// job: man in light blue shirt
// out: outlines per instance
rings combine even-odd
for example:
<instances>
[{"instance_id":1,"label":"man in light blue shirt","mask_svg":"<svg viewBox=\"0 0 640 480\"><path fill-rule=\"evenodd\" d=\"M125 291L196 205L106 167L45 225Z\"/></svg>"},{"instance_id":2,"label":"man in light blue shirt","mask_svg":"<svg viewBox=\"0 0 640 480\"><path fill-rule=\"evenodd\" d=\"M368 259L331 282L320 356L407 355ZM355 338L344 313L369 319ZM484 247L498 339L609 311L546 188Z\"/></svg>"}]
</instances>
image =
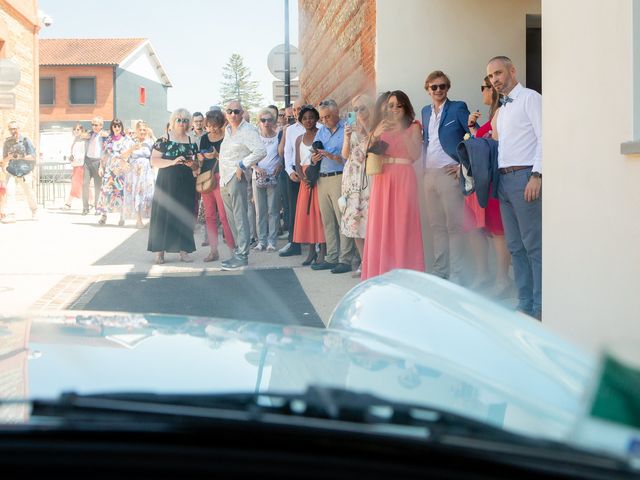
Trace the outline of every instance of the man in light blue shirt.
<instances>
[{"instance_id":1,"label":"man in light blue shirt","mask_svg":"<svg viewBox=\"0 0 640 480\"><path fill-rule=\"evenodd\" d=\"M311 266L315 270L325 270L330 269L332 273L345 273L351 271L351 264L355 249L355 245L353 239L346 237L340 233L341 212L338 205L338 200L342 194L342 173L346 160L341 156L341 152L344 138L344 122L340 120L338 107L336 102L332 100L325 100L319 104L320 120L322 124L314 140L322 142L323 148L316 151L311 158L314 163L321 161L320 174L317 185L319 206L321 213L326 241L327 251L324 262Z\"/></svg>"}]
</instances>

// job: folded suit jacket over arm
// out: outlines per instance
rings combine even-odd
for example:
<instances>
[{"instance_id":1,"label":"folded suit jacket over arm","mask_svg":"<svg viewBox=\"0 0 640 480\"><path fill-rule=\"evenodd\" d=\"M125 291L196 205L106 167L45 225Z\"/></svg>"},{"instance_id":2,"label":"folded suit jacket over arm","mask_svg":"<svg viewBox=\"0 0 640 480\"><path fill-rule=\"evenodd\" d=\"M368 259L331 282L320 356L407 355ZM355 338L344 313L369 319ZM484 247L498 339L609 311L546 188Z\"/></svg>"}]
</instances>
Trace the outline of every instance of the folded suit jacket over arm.
<instances>
[{"instance_id":1,"label":"folded suit jacket over arm","mask_svg":"<svg viewBox=\"0 0 640 480\"><path fill-rule=\"evenodd\" d=\"M497 198L499 178L498 163L498 142L492 139L478 138L469 138L471 139L459 143L457 149L458 157L473 178L474 182L474 190L477 195L478 204L483 208L487 207L490 190L492 198ZM464 182L464 178L461 177L461 188L465 193Z\"/></svg>"}]
</instances>

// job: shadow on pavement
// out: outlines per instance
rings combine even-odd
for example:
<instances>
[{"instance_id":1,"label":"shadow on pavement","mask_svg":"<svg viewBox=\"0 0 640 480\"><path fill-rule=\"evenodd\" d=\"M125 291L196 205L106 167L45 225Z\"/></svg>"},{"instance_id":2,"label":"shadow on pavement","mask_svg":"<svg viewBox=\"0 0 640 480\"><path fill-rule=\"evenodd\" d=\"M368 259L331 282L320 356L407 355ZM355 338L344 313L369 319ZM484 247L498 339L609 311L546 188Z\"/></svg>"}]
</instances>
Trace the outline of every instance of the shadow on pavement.
<instances>
[{"instance_id":1,"label":"shadow on pavement","mask_svg":"<svg viewBox=\"0 0 640 480\"><path fill-rule=\"evenodd\" d=\"M320 327L324 325L305 293L292 269L267 269L188 275L182 274L157 278L147 278L146 274L129 274L123 279L108 280L95 283L87 289L96 292L86 302L82 302L82 296L68 308L73 310L116 311L136 313L154 313L226 318L238 320L258 321L280 324L293 324Z\"/></svg>"}]
</instances>

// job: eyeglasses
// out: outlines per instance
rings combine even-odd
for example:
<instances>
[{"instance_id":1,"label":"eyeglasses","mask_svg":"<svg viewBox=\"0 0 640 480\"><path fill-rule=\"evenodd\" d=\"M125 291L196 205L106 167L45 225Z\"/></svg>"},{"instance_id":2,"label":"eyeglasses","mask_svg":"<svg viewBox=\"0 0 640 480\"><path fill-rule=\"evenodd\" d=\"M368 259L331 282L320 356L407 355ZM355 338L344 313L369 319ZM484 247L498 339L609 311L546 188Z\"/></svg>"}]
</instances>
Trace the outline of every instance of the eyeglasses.
<instances>
[{"instance_id":1,"label":"eyeglasses","mask_svg":"<svg viewBox=\"0 0 640 480\"><path fill-rule=\"evenodd\" d=\"M240 115L243 111L240 109L227 109L226 112L229 115L233 114L238 115Z\"/></svg>"},{"instance_id":2,"label":"eyeglasses","mask_svg":"<svg viewBox=\"0 0 640 480\"><path fill-rule=\"evenodd\" d=\"M404 107L404 105L399 103L397 104L389 103L391 104L387 104L387 108L390 109L403 109Z\"/></svg>"},{"instance_id":3,"label":"eyeglasses","mask_svg":"<svg viewBox=\"0 0 640 480\"><path fill-rule=\"evenodd\" d=\"M367 107L363 106L356 106L358 107L354 107L353 110L355 113L359 113L358 112L367 110Z\"/></svg>"},{"instance_id":4,"label":"eyeglasses","mask_svg":"<svg viewBox=\"0 0 640 480\"><path fill-rule=\"evenodd\" d=\"M434 92L438 90L439 89L442 91L444 91L448 89L448 85L443 83L443 84L434 85L430 85L429 88Z\"/></svg>"},{"instance_id":5,"label":"eyeglasses","mask_svg":"<svg viewBox=\"0 0 640 480\"><path fill-rule=\"evenodd\" d=\"M188 124L190 121L190 119L184 118L177 118L175 121L175 123L180 124L180 123L184 124Z\"/></svg>"},{"instance_id":6,"label":"eyeglasses","mask_svg":"<svg viewBox=\"0 0 640 480\"><path fill-rule=\"evenodd\" d=\"M271 118L262 118L261 117L260 122L263 123L273 122L273 119Z\"/></svg>"},{"instance_id":7,"label":"eyeglasses","mask_svg":"<svg viewBox=\"0 0 640 480\"><path fill-rule=\"evenodd\" d=\"M483 85L481 87L481 92L484 92L485 89L489 89L493 88L491 86Z\"/></svg>"}]
</instances>

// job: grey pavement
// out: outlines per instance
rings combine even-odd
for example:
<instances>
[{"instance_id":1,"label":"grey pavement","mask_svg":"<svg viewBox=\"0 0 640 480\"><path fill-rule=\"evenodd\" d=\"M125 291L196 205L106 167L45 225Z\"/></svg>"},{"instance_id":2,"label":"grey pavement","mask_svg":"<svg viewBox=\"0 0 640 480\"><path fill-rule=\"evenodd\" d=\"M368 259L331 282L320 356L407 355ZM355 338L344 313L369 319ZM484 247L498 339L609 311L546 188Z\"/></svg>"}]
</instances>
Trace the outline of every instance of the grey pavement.
<instances>
[{"instance_id":1,"label":"grey pavement","mask_svg":"<svg viewBox=\"0 0 640 480\"><path fill-rule=\"evenodd\" d=\"M122 227L116 226L117 215L109 216L107 225L99 227L96 215L81 215L81 205L77 202L70 211L62 210L60 199L56 205L50 204L40 210L38 219L33 221L25 203L20 201L16 224L0 224L0 315L6 316L85 308L122 310L119 306L132 306L139 310L148 305L152 312L165 305L163 313L176 313L167 310L166 289L174 285L194 285L194 292L185 305L193 305L195 300L208 296L202 285L211 285L219 292L211 304L212 313L220 312L220 307L232 301L238 302L246 316L260 307L251 304L251 300L268 302L263 294L271 288L282 297L271 306L282 313L284 321L294 321L293 315L305 315L298 323L313 323L319 319L326 323L335 307L344 294L359 282L348 274L332 274L328 271L315 271L300 265L305 255L283 258L272 252L251 252L248 269L241 272L222 272L220 262L204 263L203 259L208 253L208 247L201 247L203 231L196 232L197 251L193 253L194 263L186 264L179 261L177 254L167 254L165 265L154 265L154 254L146 251L148 229L136 229L132 220ZM185 313L202 315L207 313L206 303L200 303L198 308L185 307ZM145 281L158 286L157 278L166 280L158 290L139 290ZM223 260L229 256L229 251L221 238L219 250ZM244 283L233 280L239 275L253 281ZM291 298L286 298L288 290L292 292ZM251 290L263 292L262 297ZM280 239L278 248L286 242ZM224 316L233 314L227 309ZM270 270L285 270L278 273Z\"/></svg>"}]
</instances>

